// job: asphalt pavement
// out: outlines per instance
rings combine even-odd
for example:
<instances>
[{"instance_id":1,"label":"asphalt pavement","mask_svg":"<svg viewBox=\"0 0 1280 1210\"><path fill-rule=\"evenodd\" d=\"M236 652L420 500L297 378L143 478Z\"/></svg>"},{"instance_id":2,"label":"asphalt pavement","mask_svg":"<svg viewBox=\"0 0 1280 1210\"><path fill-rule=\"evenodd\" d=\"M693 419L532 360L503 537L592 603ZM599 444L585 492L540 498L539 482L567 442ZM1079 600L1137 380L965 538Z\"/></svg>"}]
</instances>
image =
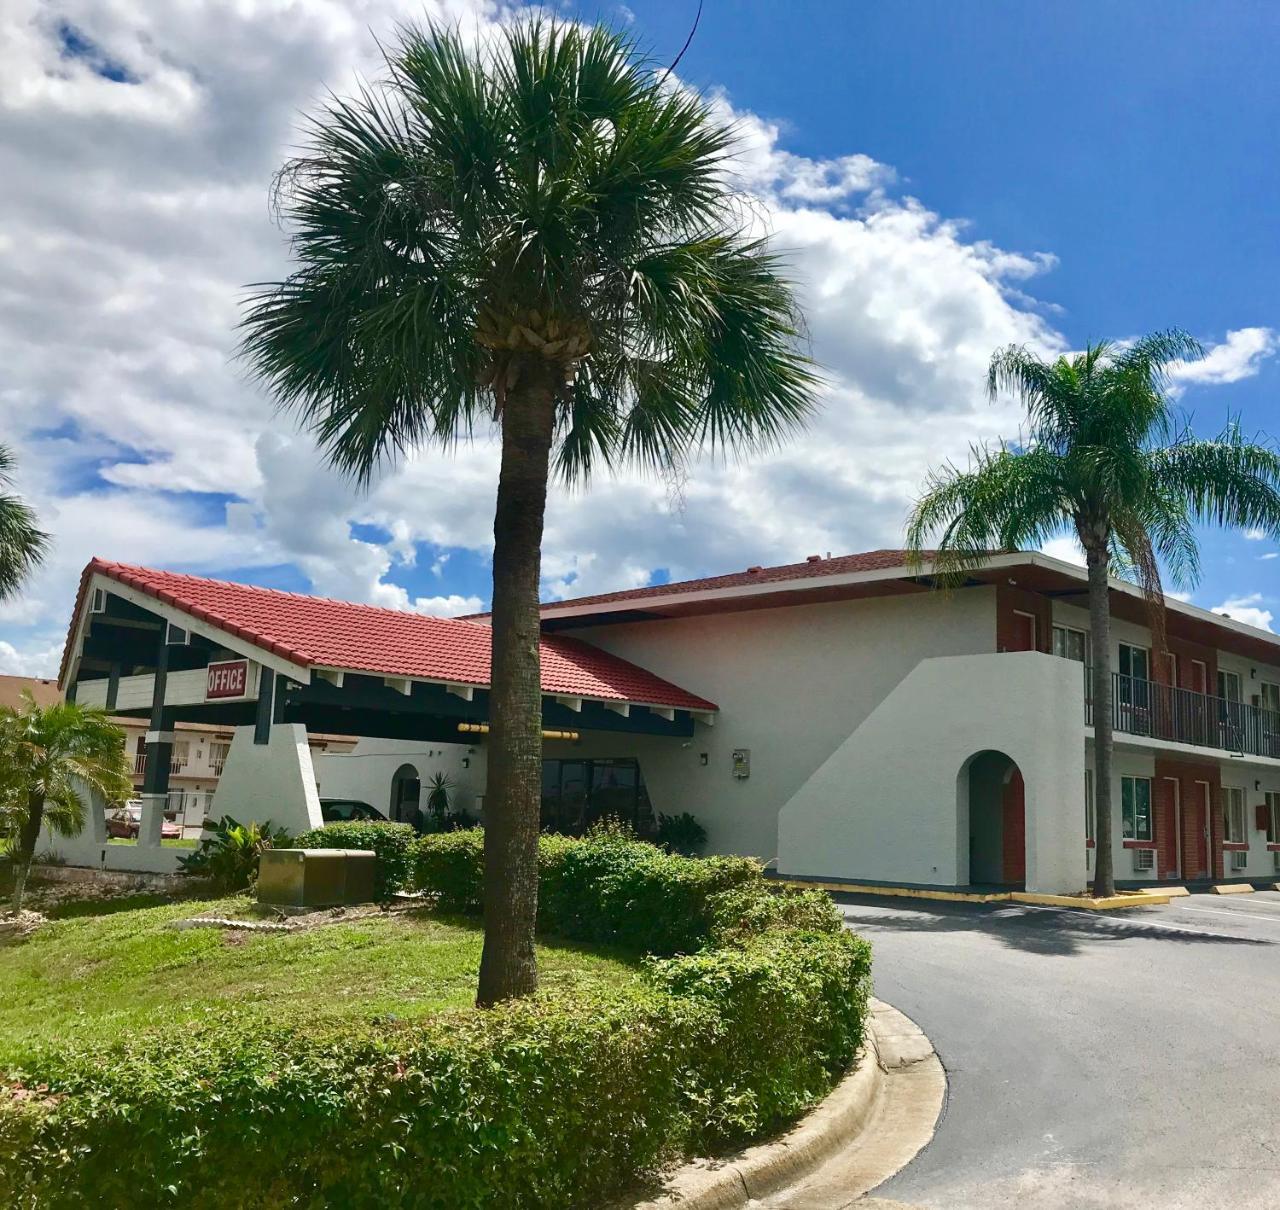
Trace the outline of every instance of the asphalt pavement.
<instances>
[{"instance_id":1,"label":"asphalt pavement","mask_svg":"<svg viewBox=\"0 0 1280 1210\"><path fill-rule=\"evenodd\" d=\"M876 994L915 1020L932 1041L948 1073L948 1093L935 1138L906 1169L874 1191L874 1196L941 1210L1146 1208L1248 1210L1280 1204L1280 893L1229 897L1196 895L1161 906L1099 914L1007 904L982 905L895 899L846 899L840 904L850 925L874 944Z\"/></svg>"}]
</instances>

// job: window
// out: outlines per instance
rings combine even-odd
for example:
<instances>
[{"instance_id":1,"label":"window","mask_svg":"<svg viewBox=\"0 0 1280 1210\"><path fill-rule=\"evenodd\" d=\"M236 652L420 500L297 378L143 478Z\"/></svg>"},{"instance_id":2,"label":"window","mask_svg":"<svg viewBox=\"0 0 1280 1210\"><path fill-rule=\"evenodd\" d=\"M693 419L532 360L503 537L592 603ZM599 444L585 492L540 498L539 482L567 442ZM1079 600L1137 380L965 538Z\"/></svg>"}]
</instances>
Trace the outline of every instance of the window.
<instances>
[{"instance_id":1,"label":"window","mask_svg":"<svg viewBox=\"0 0 1280 1210\"><path fill-rule=\"evenodd\" d=\"M223 742L211 742L209 750L209 760L214 776L221 777L231 744Z\"/></svg>"},{"instance_id":2,"label":"window","mask_svg":"<svg viewBox=\"0 0 1280 1210\"><path fill-rule=\"evenodd\" d=\"M1247 839L1245 828L1245 791L1238 787L1223 787L1224 842L1234 844L1246 843Z\"/></svg>"},{"instance_id":3,"label":"window","mask_svg":"<svg viewBox=\"0 0 1280 1210\"><path fill-rule=\"evenodd\" d=\"M1149 681L1149 652L1143 648L1122 643L1119 646L1119 672L1122 677L1126 677L1141 681Z\"/></svg>"},{"instance_id":4,"label":"window","mask_svg":"<svg viewBox=\"0 0 1280 1210\"><path fill-rule=\"evenodd\" d=\"M1152 810L1152 787L1150 778L1126 777L1121 778L1122 800L1122 839L1149 842L1154 840Z\"/></svg>"},{"instance_id":5,"label":"window","mask_svg":"<svg viewBox=\"0 0 1280 1210\"><path fill-rule=\"evenodd\" d=\"M1095 842L1096 811L1094 793L1094 773L1090 770L1085 770L1085 833L1087 842Z\"/></svg>"},{"instance_id":6,"label":"window","mask_svg":"<svg viewBox=\"0 0 1280 1210\"><path fill-rule=\"evenodd\" d=\"M1052 649L1054 655L1083 663L1087 662L1087 636L1083 630L1054 624L1052 632Z\"/></svg>"},{"instance_id":7,"label":"window","mask_svg":"<svg viewBox=\"0 0 1280 1210\"><path fill-rule=\"evenodd\" d=\"M1261 682L1259 700L1262 709L1272 715L1280 716L1280 684ZM1269 720L1273 726L1278 720Z\"/></svg>"},{"instance_id":8,"label":"window","mask_svg":"<svg viewBox=\"0 0 1280 1210\"><path fill-rule=\"evenodd\" d=\"M1218 696L1227 702L1236 703L1241 702L1241 679L1238 673L1220 670L1217 675L1218 689Z\"/></svg>"},{"instance_id":9,"label":"window","mask_svg":"<svg viewBox=\"0 0 1280 1210\"><path fill-rule=\"evenodd\" d=\"M655 825L652 810L638 762L632 759L554 760L543 760L542 809L542 827L552 831L579 834L599 820L615 817L629 824L641 835L652 835Z\"/></svg>"},{"instance_id":10,"label":"window","mask_svg":"<svg viewBox=\"0 0 1280 1210\"><path fill-rule=\"evenodd\" d=\"M174 741L171 751L171 773L177 773L187 766L189 755L189 742L185 741Z\"/></svg>"}]
</instances>

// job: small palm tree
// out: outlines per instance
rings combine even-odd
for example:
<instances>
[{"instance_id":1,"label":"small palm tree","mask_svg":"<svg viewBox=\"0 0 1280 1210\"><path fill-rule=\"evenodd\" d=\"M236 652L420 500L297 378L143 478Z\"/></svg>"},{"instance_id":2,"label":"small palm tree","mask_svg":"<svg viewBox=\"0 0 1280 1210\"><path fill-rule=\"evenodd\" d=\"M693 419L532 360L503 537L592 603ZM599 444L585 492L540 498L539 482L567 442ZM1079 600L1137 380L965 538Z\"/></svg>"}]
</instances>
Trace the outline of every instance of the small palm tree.
<instances>
[{"instance_id":1,"label":"small palm tree","mask_svg":"<svg viewBox=\"0 0 1280 1210\"><path fill-rule=\"evenodd\" d=\"M13 863L14 877L13 909L20 912L26 884L42 825L47 823L57 835L76 835L84 828L85 812L79 789L95 790L111 803L127 799L132 787L124 747L124 733L103 711L66 702L40 708L28 692L21 709L0 708L0 819Z\"/></svg>"},{"instance_id":2,"label":"small palm tree","mask_svg":"<svg viewBox=\"0 0 1280 1210\"><path fill-rule=\"evenodd\" d=\"M1133 574L1148 597L1157 647L1164 647L1162 565L1176 585L1191 586L1199 576L1199 552L1192 524L1201 522L1280 533L1280 457L1273 448L1245 440L1234 423L1214 440L1197 440L1177 417L1167 391L1167 371L1174 363L1203 355L1200 346L1185 333L1171 330L1125 345L1100 343L1047 363L1020 346L997 351L989 367L988 390L993 399L1006 388L1018 395L1027 410L1028 436L1018 447L976 451L967 471L949 465L933 473L908 523L908 546L920 561L931 538L937 535L935 565L945 581L976 566L993 551L1036 547L1063 531L1076 535L1086 555L1091 630L1096 822L1094 895L1114 894L1111 821L1112 728L1109 575Z\"/></svg>"},{"instance_id":3,"label":"small palm tree","mask_svg":"<svg viewBox=\"0 0 1280 1210\"><path fill-rule=\"evenodd\" d=\"M251 368L313 427L333 463L365 481L383 459L423 445L451 446L478 425L496 427L502 446L494 525L489 765L485 839L485 932L478 999L481 1005L533 991L541 757L540 554L548 479L556 473L573 482L624 460L669 469L702 442L743 451L772 442L807 416L816 379L798 344L792 294L763 243L743 236L747 209L725 180L733 136L700 98L670 82L626 40L608 30L536 20L512 27L478 47L439 27L401 29L384 84L349 100L333 99L311 125L308 145L278 178L278 202L291 227L298 266L287 281L265 285L251 300L243 348Z\"/></svg>"},{"instance_id":4,"label":"small palm tree","mask_svg":"<svg viewBox=\"0 0 1280 1210\"><path fill-rule=\"evenodd\" d=\"M48 545L48 536L38 528L34 512L21 498L4 490L12 484L15 460L9 448L0 443L0 600L11 598L29 574L43 557Z\"/></svg>"}]
</instances>

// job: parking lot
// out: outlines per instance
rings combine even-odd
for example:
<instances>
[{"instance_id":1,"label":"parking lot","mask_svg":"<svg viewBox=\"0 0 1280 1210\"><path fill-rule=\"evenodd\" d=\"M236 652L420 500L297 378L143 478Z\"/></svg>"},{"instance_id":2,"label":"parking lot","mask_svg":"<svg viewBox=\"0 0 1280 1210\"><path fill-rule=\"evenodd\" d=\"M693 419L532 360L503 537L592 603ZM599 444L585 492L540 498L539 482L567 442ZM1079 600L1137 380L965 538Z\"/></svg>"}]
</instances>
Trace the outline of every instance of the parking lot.
<instances>
[{"instance_id":1,"label":"parking lot","mask_svg":"<svg viewBox=\"0 0 1280 1210\"><path fill-rule=\"evenodd\" d=\"M948 1097L935 1139L904 1171L875 1191L876 1196L947 1210L999 1207L1052 1210L1132 1207L1260 1208L1280 1205L1280 1110L1277 1099L1277 1039L1280 1034L1280 893L1266 892L1243 896L1194 895L1168 904L1104 915L1006 904L985 905L885 899L844 900L845 918L875 946L876 994L914 1018L931 1038L949 1074Z\"/></svg>"}]
</instances>

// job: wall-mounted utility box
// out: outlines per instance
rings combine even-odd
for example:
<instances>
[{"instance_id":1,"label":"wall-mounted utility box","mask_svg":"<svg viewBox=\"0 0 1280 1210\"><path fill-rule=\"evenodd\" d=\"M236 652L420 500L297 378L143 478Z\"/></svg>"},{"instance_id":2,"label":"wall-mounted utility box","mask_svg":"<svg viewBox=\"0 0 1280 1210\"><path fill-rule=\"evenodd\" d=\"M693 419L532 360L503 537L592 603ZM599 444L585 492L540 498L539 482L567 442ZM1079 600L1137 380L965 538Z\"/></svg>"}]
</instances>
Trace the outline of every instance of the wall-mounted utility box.
<instances>
[{"instance_id":1,"label":"wall-mounted utility box","mask_svg":"<svg viewBox=\"0 0 1280 1210\"><path fill-rule=\"evenodd\" d=\"M262 852L257 886L259 902L282 907L320 907L371 902L374 897L376 856L372 851L323 849L269 849Z\"/></svg>"}]
</instances>

